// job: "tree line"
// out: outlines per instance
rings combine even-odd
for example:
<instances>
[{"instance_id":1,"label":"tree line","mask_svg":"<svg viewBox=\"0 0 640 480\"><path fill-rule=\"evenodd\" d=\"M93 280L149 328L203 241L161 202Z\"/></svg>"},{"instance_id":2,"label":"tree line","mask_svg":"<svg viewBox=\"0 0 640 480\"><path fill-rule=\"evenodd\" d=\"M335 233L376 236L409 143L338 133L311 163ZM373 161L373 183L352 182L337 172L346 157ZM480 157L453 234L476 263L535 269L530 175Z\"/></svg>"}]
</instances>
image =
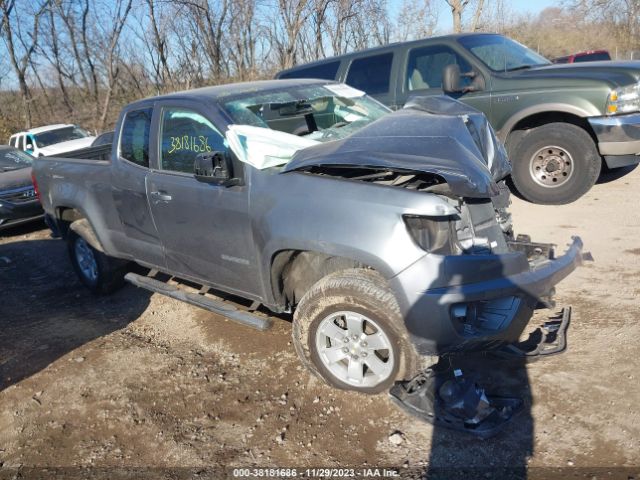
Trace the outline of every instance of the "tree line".
<instances>
[{"instance_id":1,"label":"tree line","mask_svg":"<svg viewBox=\"0 0 640 480\"><path fill-rule=\"evenodd\" d=\"M0 0L0 141L16 130L47 123L75 122L99 132L110 129L121 106L137 98L208 85L272 77L278 70L318 59L393 42L428 37L437 32L439 20L450 14L453 31L494 31L506 34L549 56L557 56L588 48L608 48L626 55L638 47L640 0L564 0L555 8L548 8L533 18L513 12L506 0Z\"/></svg>"}]
</instances>

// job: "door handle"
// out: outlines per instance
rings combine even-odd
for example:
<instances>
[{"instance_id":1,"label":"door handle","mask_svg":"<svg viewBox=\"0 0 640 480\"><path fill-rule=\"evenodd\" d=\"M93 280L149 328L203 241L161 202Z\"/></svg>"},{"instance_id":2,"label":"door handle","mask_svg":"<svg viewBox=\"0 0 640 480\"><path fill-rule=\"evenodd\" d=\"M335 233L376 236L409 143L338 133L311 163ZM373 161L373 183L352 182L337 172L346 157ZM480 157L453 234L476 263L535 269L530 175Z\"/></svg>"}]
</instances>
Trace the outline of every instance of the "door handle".
<instances>
[{"instance_id":1,"label":"door handle","mask_svg":"<svg viewBox=\"0 0 640 480\"><path fill-rule=\"evenodd\" d=\"M151 191L150 193L152 197L158 201L168 202L172 200L172 196L164 192L156 191Z\"/></svg>"}]
</instances>

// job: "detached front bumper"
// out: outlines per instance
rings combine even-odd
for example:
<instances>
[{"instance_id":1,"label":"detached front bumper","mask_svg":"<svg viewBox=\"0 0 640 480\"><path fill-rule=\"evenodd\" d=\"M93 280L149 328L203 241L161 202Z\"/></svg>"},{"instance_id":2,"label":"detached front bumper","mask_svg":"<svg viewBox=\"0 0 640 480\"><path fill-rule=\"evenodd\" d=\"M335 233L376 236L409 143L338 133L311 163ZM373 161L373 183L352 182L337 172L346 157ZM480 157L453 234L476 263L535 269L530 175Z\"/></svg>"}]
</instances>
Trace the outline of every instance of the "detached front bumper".
<instances>
[{"instance_id":1,"label":"detached front bumper","mask_svg":"<svg viewBox=\"0 0 640 480\"><path fill-rule=\"evenodd\" d=\"M435 355L465 350L491 349L504 343L516 341L531 318L533 311L541 300L546 300L553 291L554 286L572 272L582 261L582 240L578 237L573 237L573 241L563 256L548 260L531 269L523 253L511 253L503 255L468 255L446 256L427 255L389 281L396 294L409 334L419 353L427 355ZM426 278L432 280L425 285ZM442 284L444 278L447 285Z\"/></svg>"},{"instance_id":2,"label":"detached front bumper","mask_svg":"<svg viewBox=\"0 0 640 480\"><path fill-rule=\"evenodd\" d=\"M609 168L616 168L640 163L640 113L635 113L631 114L587 118L595 134L598 141L598 148Z\"/></svg>"}]
</instances>

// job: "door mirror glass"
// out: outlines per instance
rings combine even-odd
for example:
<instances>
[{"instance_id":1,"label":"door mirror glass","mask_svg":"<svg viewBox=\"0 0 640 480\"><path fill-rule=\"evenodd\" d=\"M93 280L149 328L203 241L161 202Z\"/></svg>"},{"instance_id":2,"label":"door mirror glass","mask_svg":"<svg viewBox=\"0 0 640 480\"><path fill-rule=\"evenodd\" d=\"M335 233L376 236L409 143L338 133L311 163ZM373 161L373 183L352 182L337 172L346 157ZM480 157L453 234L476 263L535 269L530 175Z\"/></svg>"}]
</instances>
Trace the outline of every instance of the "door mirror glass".
<instances>
[{"instance_id":1,"label":"door mirror glass","mask_svg":"<svg viewBox=\"0 0 640 480\"><path fill-rule=\"evenodd\" d=\"M226 186L239 184L233 178L233 167L231 159L225 152L213 151L211 152L201 153L197 155L194 164L194 176L198 181Z\"/></svg>"},{"instance_id":2,"label":"door mirror glass","mask_svg":"<svg viewBox=\"0 0 640 480\"><path fill-rule=\"evenodd\" d=\"M445 66L443 70L442 81L442 86L444 93L458 93L462 91L461 82L461 74L460 67L456 64L450 64Z\"/></svg>"}]
</instances>

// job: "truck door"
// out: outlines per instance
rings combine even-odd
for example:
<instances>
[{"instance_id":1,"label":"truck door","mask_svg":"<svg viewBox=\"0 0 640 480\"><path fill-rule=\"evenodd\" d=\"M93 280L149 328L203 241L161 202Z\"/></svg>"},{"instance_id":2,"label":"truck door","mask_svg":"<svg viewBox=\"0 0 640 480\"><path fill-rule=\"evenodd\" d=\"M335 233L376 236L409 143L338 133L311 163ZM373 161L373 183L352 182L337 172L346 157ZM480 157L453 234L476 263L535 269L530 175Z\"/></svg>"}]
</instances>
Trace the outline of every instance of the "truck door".
<instances>
[{"instance_id":1,"label":"truck door","mask_svg":"<svg viewBox=\"0 0 640 480\"><path fill-rule=\"evenodd\" d=\"M156 153L149 141L153 136L151 132L153 108L149 107L127 111L121 122L117 158L112 166L112 193L118 218L114 223L119 223L123 235L114 235L113 240L114 245L120 252L131 256L136 260L149 266L165 268L164 255L158 233L154 224L147 198L146 188L149 172L150 159Z\"/></svg>"},{"instance_id":2,"label":"truck door","mask_svg":"<svg viewBox=\"0 0 640 480\"><path fill-rule=\"evenodd\" d=\"M152 171L148 187L148 193L154 219L164 246L169 271L185 278L204 283L251 298L262 294L258 287L257 263L248 211L249 200L246 186L223 186L200 182L194 178L194 163L198 153L214 151L227 152L226 140L207 112L197 105L183 103L163 103L159 120L159 151L157 168Z\"/></svg>"},{"instance_id":3,"label":"truck door","mask_svg":"<svg viewBox=\"0 0 640 480\"><path fill-rule=\"evenodd\" d=\"M397 96L398 104L403 105L413 96L426 96L443 95L442 84L442 78L444 67L450 64L459 64L461 72L465 73L474 70L478 75L482 75L463 55L447 45L441 44L430 45L411 48L406 52L404 61L405 67L398 69ZM488 91L479 91L453 95L455 98L485 113L488 117L490 113L490 96ZM471 79L467 77L462 77L462 85L467 86L471 83Z\"/></svg>"}]
</instances>

